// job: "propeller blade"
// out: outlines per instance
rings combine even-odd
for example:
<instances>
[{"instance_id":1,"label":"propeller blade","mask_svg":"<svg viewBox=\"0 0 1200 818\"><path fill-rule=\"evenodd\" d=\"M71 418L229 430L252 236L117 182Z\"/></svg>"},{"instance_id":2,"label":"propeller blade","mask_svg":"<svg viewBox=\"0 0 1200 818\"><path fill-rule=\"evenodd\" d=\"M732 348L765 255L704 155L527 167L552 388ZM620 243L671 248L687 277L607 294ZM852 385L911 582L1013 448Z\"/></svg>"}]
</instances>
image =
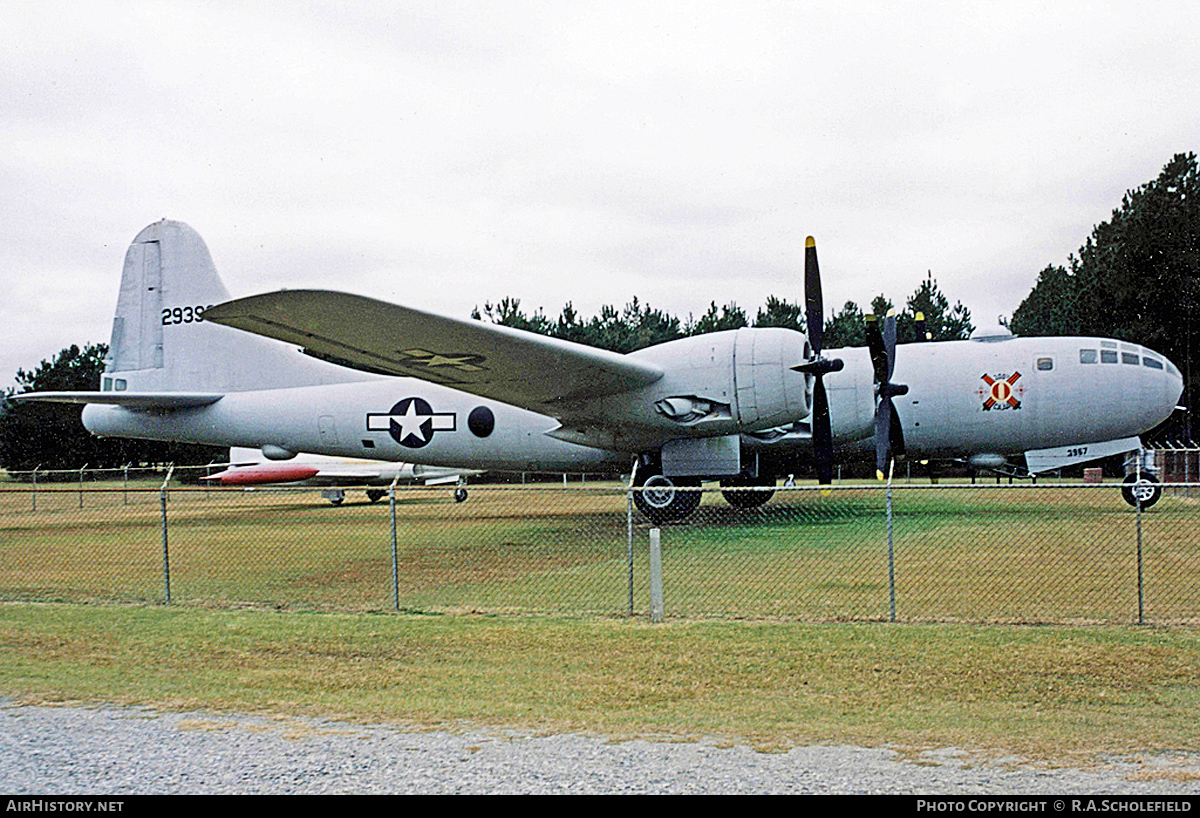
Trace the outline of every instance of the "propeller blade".
<instances>
[{"instance_id":1,"label":"propeller blade","mask_svg":"<svg viewBox=\"0 0 1200 818\"><path fill-rule=\"evenodd\" d=\"M808 339L814 355L818 357L823 347L824 321L822 293L815 241L811 235L806 238L805 257L805 302Z\"/></svg>"},{"instance_id":2,"label":"propeller blade","mask_svg":"<svg viewBox=\"0 0 1200 818\"><path fill-rule=\"evenodd\" d=\"M881 332L875 315L868 313L866 317L866 337L869 351L872 362L875 383L879 384L886 380L886 353Z\"/></svg>"},{"instance_id":3,"label":"propeller blade","mask_svg":"<svg viewBox=\"0 0 1200 818\"><path fill-rule=\"evenodd\" d=\"M894 406L889 399L890 422L889 437L893 456L898 460L903 460L906 454L902 424Z\"/></svg>"},{"instance_id":4,"label":"propeller blade","mask_svg":"<svg viewBox=\"0 0 1200 818\"><path fill-rule=\"evenodd\" d=\"M815 380L813 386L812 430L813 452L819 485L830 485L832 481L833 466L832 435L827 395L822 378L818 376Z\"/></svg>"},{"instance_id":5,"label":"propeller blade","mask_svg":"<svg viewBox=\"0 0 1200 818\"><path fill-rule=\"evenodd\" d=\"M877 478L881 480L884 478L890 445L890 434L893 414L891 401L885 397L881 397L876 408L875 427L876 471Z\"/></svg>"},{"instance_id":6,"label":"propeller blade","mask_svg":"<svg viewBox=\"0 0 1200 818\"><path fill-rule=\"evenodd\" d=\"M883 343L886 355L886 382L890 383L894 372L896 341L897 335L896 318L894 310L889 312L885 319L882 335L883 335Z\"/></svg>"}]
</instances>

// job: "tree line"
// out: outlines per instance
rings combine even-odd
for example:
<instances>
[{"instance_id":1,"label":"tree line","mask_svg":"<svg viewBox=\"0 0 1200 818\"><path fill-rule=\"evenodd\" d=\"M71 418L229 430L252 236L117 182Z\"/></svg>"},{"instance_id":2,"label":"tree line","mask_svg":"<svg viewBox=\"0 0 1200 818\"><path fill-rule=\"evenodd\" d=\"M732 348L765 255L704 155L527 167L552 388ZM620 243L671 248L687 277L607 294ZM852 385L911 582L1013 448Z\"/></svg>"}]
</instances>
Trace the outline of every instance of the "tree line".
<instances>
[{"instance_id":1,"label":"tree line","mask_svg":"<svg viewBox=\"0 0 1200 818\"><path fill-rule=\"evenodd\" d=\"M751 322L749 313L732 301L720 307L713 301L699 319L690 314L683 319L644 303L635 297L620 310L612 305L603 305L595 316L581 317L570 301L565 305L556 319L549 318L540 308L531 314L524 312L519 298L507 297L471 312L473 318L622 353L685 337L746 327L781 327L806 332L804 305L771 294ZM958 340L967 338L974 329L969 311L959 300L952 307L931 273L927 274L897 317L897 336L900 344L924 339L918 333L915 317L920 312L924 317L926 330L934 340ZM865 313L854 301L848 301L840 310L824 320L826 348L865 346ZM870 312L882 316L893 310L893 303L882 294L871 301Z\"/></svg>"}]
</instances>

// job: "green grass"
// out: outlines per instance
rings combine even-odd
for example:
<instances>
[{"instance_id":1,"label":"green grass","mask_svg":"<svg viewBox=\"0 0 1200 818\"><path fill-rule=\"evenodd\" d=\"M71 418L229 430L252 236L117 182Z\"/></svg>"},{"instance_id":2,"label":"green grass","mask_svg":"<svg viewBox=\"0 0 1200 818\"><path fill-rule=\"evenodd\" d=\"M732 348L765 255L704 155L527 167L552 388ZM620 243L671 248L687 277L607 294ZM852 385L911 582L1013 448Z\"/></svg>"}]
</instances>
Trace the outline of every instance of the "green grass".
<instances>
[{"instance_id":1,"label":"green grass","mask_svg":"<svg viewBox=\"0 0 1200 818\"><path fill-rule=\"evenodd\" d=\"M1106 754L1200 749L1194 718L1200 698L1200 629L1127 627L1137 616L1136 518L1111 490L1021 489L897 490L893 498L898 625L889 623L884 493L875 488L784 495L756 511L736 511L711 494L688 523L662 527L668 624L649 626L645 522L635 518L634 617L627 617L626 504L620 493L472 488L469 502L455 505L446 491L404 491L397 505L400 607L406 614L383 613L392 609L390 522L387 503L370 505L358 495L334 509L314 493L175 491L168 504L173 606L158 605L164 595L158 493L91 493L39 491L35 513L28 491L0 491L0 600L0 697L31 702L114 702L170 708L318 716L439 728L486 727L708 739L772 749L822 742L920 748L946 746L1060 762L1089 763ZM1175 624L1200 622L1200 548L1195 500L1167 497L1142 519L1146 619ZM52 600L125 602L133 605L39 604Z\"/></svg>"},{"instance_id":2,"label":"green grass","mask_svg":"<svg viewBox=\"0 0 1200 818\"><path fill-rule=\"evenodd\" d=\"M1194 715L1200 704L1200 632L1191 629L1057 628L718 622L681 622L655 626L628 620L353 614L282 614L269 612L9 603L0 607L0 695L22 702L111 702L165 708L316 716L428 728L514 728L532 731L584 731L615 737L701 738L768 749L823 743L921 748L950 746L996 755L1016 754L1057 763L1092 764L1104 754L1200 750Z\"/></svg>"}]
</instances>

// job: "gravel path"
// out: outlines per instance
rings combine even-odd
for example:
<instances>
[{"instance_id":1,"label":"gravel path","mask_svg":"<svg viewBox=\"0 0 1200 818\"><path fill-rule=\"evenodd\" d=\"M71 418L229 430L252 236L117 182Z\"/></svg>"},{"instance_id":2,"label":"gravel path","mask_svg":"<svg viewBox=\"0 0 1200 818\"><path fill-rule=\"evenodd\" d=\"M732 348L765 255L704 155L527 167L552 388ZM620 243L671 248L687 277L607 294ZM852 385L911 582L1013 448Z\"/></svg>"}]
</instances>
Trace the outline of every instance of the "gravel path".
<instances>
[{"instance_id":1,"label":"gravel path","mask_svg":"<svg viewBox=\"0 0 1200 818\"><path fill-rule=\"evenodd\" d=\"M8 794L307 793L882 793L905 794L1200 794L1200 757L1182 754L1132 762L1115 762L1100 770L1042 769L1013 760L983 764L951 749L926 754L916 762L901 761L891 750L817 745L773 754L696 742L611 741L578 734L542 736L497 732L415 732L397 728L305 719L162 712L139 708L18 705L0 700L0 792Z\"/></svg>"}]
</instances>

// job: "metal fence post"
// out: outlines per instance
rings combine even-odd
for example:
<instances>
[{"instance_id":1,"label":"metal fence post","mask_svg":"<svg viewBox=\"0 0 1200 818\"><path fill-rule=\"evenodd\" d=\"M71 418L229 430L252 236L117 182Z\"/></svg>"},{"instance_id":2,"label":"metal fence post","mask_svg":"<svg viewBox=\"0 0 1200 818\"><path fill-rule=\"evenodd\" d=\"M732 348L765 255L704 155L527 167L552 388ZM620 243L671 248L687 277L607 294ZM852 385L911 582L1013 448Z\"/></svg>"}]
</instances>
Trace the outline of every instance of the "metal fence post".
<instances>
[{"instance_id":1,"label":"metal fence post","mask_svg":"<svg viewBox=\"0 0 1200 818\"><path fill-rule=\"evenodd\" d=\"M31 494L32 506L32 511L36 513L37 479L37 473L40 467L40 464L34 468L32 475L32 490Z\"/></svg>"},{"instance_id":2,"label":"metal fence post","mask_svg":"<svg viewBox=\"0 0 1200 818\"><path fill-rule=\"evenodd\" d=\"M80 468L79 473L79 508L83 509L83 487L84 473L88 464L85 463L83 467Z\"/></svg>"},{"instance_id":3,"label":"metal fence post","mask_svg":"<svg viewBox=\"0 0 1200 818\"><path fill-rule=\"evenodd\" d=\"M389 487L388 491L390 510L390 528L392 559L393 610L399 611L398 566L398 549L395 489L399 476L398 472Z\"/></svg>"},{"instance_id":4,"label":"metal fence post","mask_svg":"<svg viewBox=\"0 0 1200 818\"><path fill-rule=\"evenodd\" d=\"M651 623L662 623L664 611L662 578L660 528L650 528L649 534L650 546L650 591L651 603L650 607Z\"/></svg>"},{"instance_id":5,"label":"metal fence post","mask_svg":"<svg viewBox=\"0 0 1200 818\"><path fill-rule=\"evenodd\" d=\"M628 597L628 615L632 616L634 612L634 574L633 541L633 490L631 486L627 491L627 575Z\"/></svg>"},{"instance_id":6,"label":"metal fence post","mask_svg":"<svg viewBox=\"0 0 1200 818\"><path fill-rule=\"evenodd\" d=\"M1134 495L1137 503L1136 508L1136 533L1137 567L1138 609L1138 625L1144 625L1144 593L1143 550L1142 520L1143 506L1140 493L1135 491ZM1139 449L1139 471L1141 452Z\"/></svg>"},{"instance_id":7,"label":"metal fence post","mask_svg":"<svg viewBox=\"0 0 1200 818\"><path fill-rule=\"evenodd\" d=\"M168 540L167 509L167 488L174 469L173 463L169 468L167 475L160 489L161 523L161 530L163 565L165 596L165 603L170 604L171 598Z\"/></svg>"},{"instance_id":8,"label":"metal fence post","mask_svg":"<svg viewBox=\"0 0 1200 818\"><path fill-rule=\"evenodd\" d=\"M896 600L894 566L893 521L892 492L892 479L894 471L894 459L889 466L888 479L886 493L887 546L889 601L889 615L892 622L896 622Z\"/></svg>"}]
</instances>

